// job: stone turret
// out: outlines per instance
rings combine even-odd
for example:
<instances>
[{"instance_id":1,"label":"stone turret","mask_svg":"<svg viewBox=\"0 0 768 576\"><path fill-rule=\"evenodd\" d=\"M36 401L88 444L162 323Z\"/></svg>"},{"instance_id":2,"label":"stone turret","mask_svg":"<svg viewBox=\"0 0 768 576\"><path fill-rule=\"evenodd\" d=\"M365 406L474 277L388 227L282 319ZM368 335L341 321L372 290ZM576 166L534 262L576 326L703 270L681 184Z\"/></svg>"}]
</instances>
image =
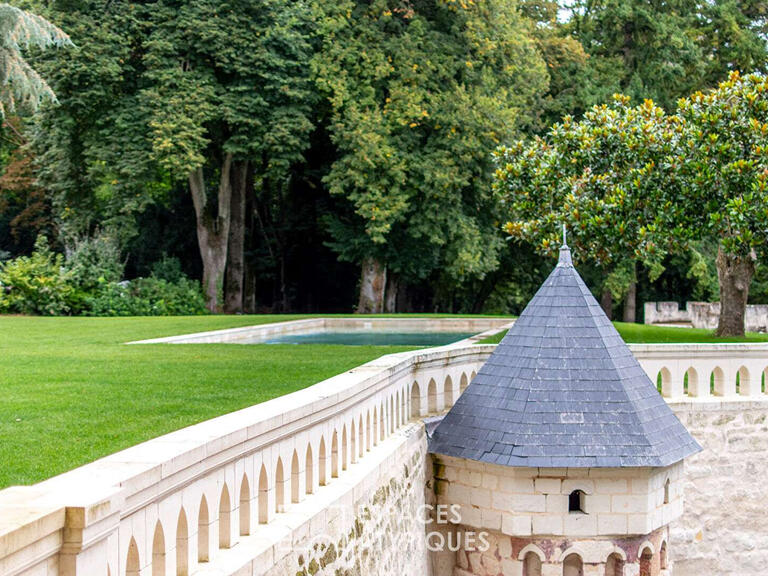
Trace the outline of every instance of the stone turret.
<instances>
[{"instance_id":1,"label":"stone turret","mask_svg":"<svg viewBox=\"0 0 768 576\"><path fill-rule=\"evenodd\" d=\"M436 428L429 444L434 461L438 504L458 506L460 519L452 528L456 533L487 531L488 549L463 547L456 552L454 575L575 576L656 576L670 574L668 526L683 511L683 460L701 449L665 403L574 268L568 246L562 246L557 266L459 399Z\"/></svg>"}]
</instances>

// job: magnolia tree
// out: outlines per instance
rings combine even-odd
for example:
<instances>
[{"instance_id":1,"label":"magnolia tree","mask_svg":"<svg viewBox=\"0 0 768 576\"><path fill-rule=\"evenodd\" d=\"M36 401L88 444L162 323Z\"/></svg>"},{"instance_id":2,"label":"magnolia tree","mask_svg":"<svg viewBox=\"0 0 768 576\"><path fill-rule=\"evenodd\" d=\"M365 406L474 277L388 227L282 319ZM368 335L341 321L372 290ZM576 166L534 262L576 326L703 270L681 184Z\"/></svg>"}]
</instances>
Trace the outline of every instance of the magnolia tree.
<instances>
[{"instance_id":1,"label":"magnolia tree","mask_svg":"<svg viewBox=\"0 0 768 576\"><path fill-rule=\"evenodd\" d=\"M594 106L579 123L568 117L552 127L546 138L517 142L496 152L497 166L495 188L511 217L503 228L513 238L532 242L543 253L553 253L558 249L560 224L565 224L569 230L568 242L575 248L574 258L594 264L604 273L603 300L606 312L610 314L611 296L620 297L631 291L635 280L635 263L642 260L654 275L659 275L664 255L687 238L686 229L679 229L674 235L668 232L684 219L683 208L678 202L681 190L670 159L674 157L678 135L677 120L649 101L638 107L630 107L628 98L617 95L612 105Z\"/></svg>"},{"instance_id":2,"label":"magnolia tree","mask_svg":"<svg viewBox=\"0 0 768 576\"><path fill-rule=\"evenodd\" d=\"M512 217L504 228L511 237L533 241L543 253L554 251L560 223L566 223L571 230L571 243L577 245L576 257L591 261L606 272L606 287L626 286L633 280L633 262L643 261L655 276L661 271L661 261L667 253L684 249L691 240L713 240L719 243L717 265L722 305L717 333L722 336L743 334L746 302L756 259L764 253L768 231L768 199L765 195L768 177L768 80L762 76L733 74L716 89L681 100L675 115L668 115L649 101L632 108L625 97L617 97L613 106L594 107L579 123L567 117L552 128L546 139L518 143L497 150L496 188Z\"/></svg>"},{"instance_id":3,"label":"magnolia tree","mask_svg":"<svg viewBox=\"0 0 768 576\"><path fill-rule=\"evenodd\" d=\"M768 223L768 79L761 75L740 76L736 71L714 91L696 93L678 103L679 129L678 150L675 158L676 172L684 182L689 220L694 222L696 235L718 241L717 267L720 290L721 309L717 335L740 335L744 333L744 321L750 282L754 273L756 259L765 257Z\"/></svg>"}]
</instances>

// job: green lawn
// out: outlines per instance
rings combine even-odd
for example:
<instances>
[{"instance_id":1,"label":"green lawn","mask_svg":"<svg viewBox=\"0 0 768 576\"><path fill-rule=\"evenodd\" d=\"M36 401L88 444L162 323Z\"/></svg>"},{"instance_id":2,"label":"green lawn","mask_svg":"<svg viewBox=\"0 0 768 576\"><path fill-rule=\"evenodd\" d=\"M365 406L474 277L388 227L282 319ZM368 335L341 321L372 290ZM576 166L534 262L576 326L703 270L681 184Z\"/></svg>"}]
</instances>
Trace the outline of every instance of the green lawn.
<instances>
[{"instance_id":1,"label":"green lawn","mask_svg":"<svg viewBox=\"0 0 768 576\"><path fill-rule=\"evenodd\" d=\"M0 487L33 483L161 434L300 389L385 354L406 349L401 347L360 347L313 345L246 345L216 344L194 345L123 345L127 341L301 318L303 316L217 316L160 318L41 318L0 316Z\"/></svg>"},{"instance_id":2,"label":"green lawn","mask_svg":"<svg viewBox=\"0 0 768 576\"><path fill-rule=\"evenodd\" d=\"M403 347L360 347L317 345L234 345L230 344L176 345L123 345L127 341L302 318L308 316L214 316L167 318L46 318L0 316L0 487L33 483L161 434L300 389L385 354L408 349ZM715 341L709 333L701 331L617 324L621 333L630 342L696 342ZM768 337L753 335L748 340L768 341Z\"/></svg>"},{"instance_id":3,"label":"green lawn","mask_svg":"<svg viewBox=\"0 0 768 576\"><path fill-rule=\"evenodd\" d=\"M741 342L768 342L768 334L748 333L744 338L716 338L711 331L700 329L678 328L614 322L614 325L624 340L629 343L718 343ZM483 344L495 344L501 341L506 332L506 330L479 341Z\"/></svg>"}]
</instances>

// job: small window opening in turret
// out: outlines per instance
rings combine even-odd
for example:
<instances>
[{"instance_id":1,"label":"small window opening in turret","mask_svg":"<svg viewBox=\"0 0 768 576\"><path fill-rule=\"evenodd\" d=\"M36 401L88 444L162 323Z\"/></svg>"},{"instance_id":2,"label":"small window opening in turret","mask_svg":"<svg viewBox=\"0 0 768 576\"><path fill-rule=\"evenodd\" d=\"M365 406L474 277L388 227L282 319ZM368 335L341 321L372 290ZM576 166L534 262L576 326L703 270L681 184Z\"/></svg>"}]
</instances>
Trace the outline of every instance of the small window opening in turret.
<instances>
[{"instance_id":1,"label":"small window opening in turret","mask_svg":"<svg viewBox=\"0 0 768 576\"><path fill-rule=\"evenodd\" d=\"M581 490L575 490L569 494L569 513L586 513L585 508L585 498L586 494Z\"/></svg>"},{"instance_id":2,"label":"small window opening in turret","mask_svg":"<svg viewBox=\"0 0 768 576\"><path fill-rule=\"evenodd\" d=\"M667 479L664 486L664 504L669 504L670 500L670 481L671 480Z\"/></svg>"}]
</instances>

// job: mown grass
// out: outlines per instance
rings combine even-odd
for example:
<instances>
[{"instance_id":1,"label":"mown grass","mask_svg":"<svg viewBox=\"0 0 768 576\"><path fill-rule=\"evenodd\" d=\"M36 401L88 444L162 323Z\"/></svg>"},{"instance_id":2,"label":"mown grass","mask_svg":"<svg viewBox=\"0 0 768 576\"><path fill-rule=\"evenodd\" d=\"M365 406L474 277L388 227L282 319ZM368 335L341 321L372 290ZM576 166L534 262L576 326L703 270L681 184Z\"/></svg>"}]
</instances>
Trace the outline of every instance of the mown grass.
<instances>
[{"instance_id":1,"label":"mown grass","mask_svg":"<svg viewBox=\"0 0 768 576\"><path fill-rule=\"evenodd\" d=\"M0 317L0 488L14 484L31 484L142 441L198 422L297 390L388 353L409 349L405 347L305 345L243 345L221 344L187 345L124 345L134 340L304 318L309 316L216 316L161 318L66 318ZM629 342L719 342L705 331L616 324L620 332ZM749 335L747 341L767 341L768 335ZM500 341L502 333L488 340Z\"/></svg>"},{"instance_id":2,"label":"mown grass","mask_svg":"<svg viewBox=\"0 0 768 576\"><path fill-rule=\"evenodd\" d=\"M295 391L385 354L406 349L402 347L363 346L206 344L202 345L124 345L126 341L301 318L306 316L207 316L168 318L58 318L0 317L0 486L33 483L140 442L201 421Z\"/></svg>"},{"instance_id":3,"label":"mown grass","mask_svg":"<svg viewBox=\"0 0 768 576\"><path fill-rule=\"evenodd\" d=\"M748 333L745 337L721 338L715 336L712 331L700 329L666 327L637 324L614 322L615 327L625 341L629 343L722 343L745 342L768 342L768 334ZM480 341L481 344L495 344L501 341L507 331L505 330Z\"/></svg>"}]
</instances>

